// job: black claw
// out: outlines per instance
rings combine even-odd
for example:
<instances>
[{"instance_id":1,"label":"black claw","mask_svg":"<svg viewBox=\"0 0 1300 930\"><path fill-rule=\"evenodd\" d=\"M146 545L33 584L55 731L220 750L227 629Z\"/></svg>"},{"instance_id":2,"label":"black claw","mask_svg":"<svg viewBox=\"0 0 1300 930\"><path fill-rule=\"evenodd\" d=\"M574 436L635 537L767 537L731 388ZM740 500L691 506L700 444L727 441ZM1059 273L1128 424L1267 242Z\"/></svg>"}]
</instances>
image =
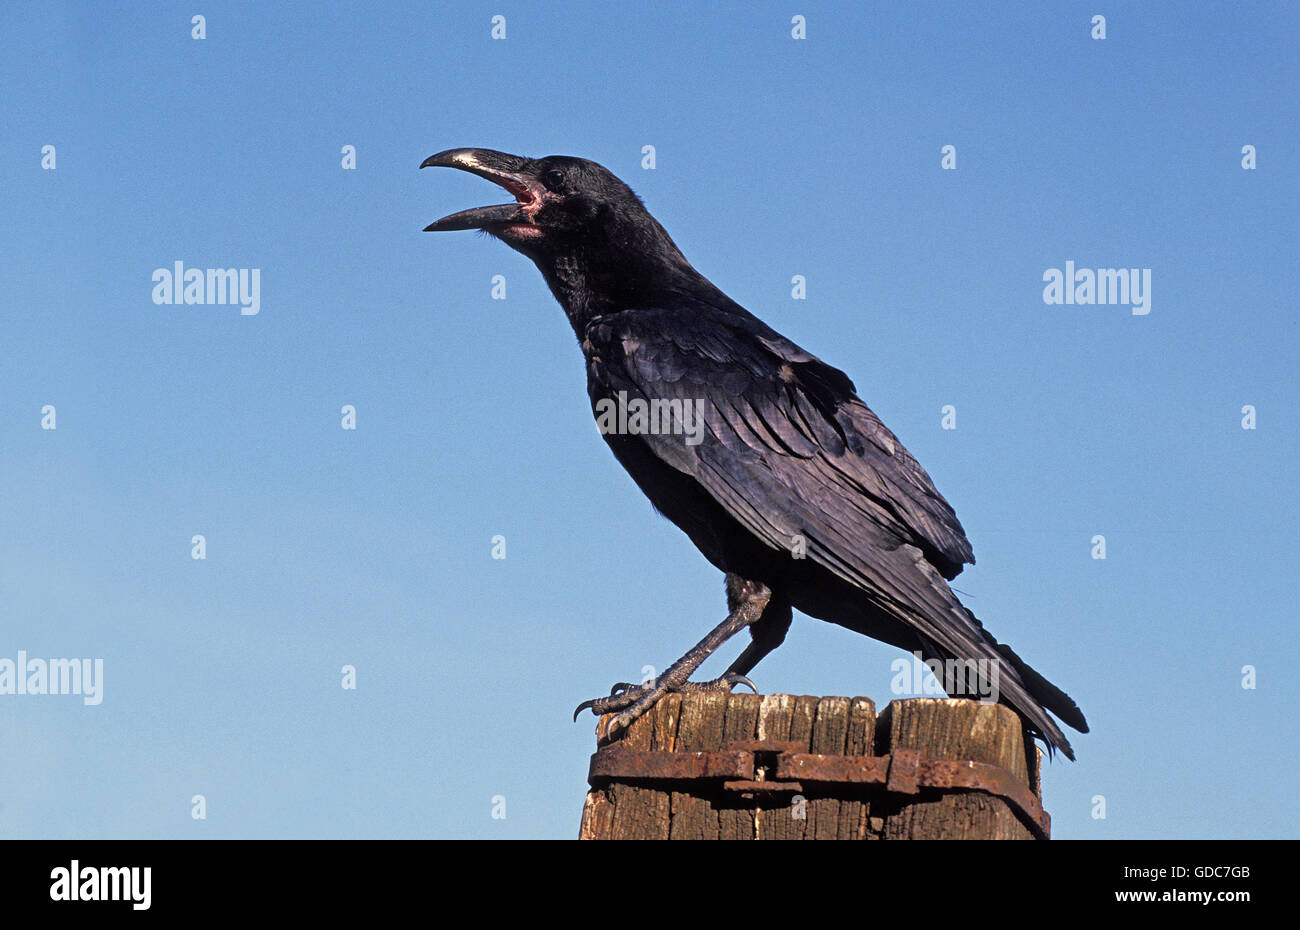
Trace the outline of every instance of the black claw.
<instances>
[{"instance_id":1,"label":"black claw","mask_svg":"<svg viewBox=\"0 0 1300 930\"><path fill-rule=\"evenodd\" d=\"M758 694L758 689L747 676L734 674L726 676L728 681L733 688L739 684L743 684L749 687L753 693Z\"/></svg>"},{"instance_id":2,"label":"black claw","mask_svg":"<svg viewBox=\"0 0 1300 930\"><path fill-rule=\"evenodd\" d=\"M589 700L582 703L575 709L573 718L575 722L583 710L590 709L598 716L604 713L621 710L635 702L648 687L644 685L639 686L626 682L619 682L614 684L608 697L603 697Z\"/></svg>"},{"instance_id":3,"label":"black claw","mask_svg":"<svg viewBox=\"0 0 1300 930\"><path fill-rule=\"evenodd\" d=\"M575 722L583 710L591 709L597 717L607 713L615 713L607 728L607 734L612 734L627 727L630 722L626 711L641 704L648 695L655 693L658 679L644 685L636 686L626 682L618 682L611 689L610 696L583 701L574 711L573 718ZM687 692L721 690L731 691L736 685L745 684L757 695L758 690L754 683L745 675L730 673L708 682L685 682L678 686L666 688L667 691ZM633 714L631 719L636 719L648 706Z\"/></svg>"}]
</instances>

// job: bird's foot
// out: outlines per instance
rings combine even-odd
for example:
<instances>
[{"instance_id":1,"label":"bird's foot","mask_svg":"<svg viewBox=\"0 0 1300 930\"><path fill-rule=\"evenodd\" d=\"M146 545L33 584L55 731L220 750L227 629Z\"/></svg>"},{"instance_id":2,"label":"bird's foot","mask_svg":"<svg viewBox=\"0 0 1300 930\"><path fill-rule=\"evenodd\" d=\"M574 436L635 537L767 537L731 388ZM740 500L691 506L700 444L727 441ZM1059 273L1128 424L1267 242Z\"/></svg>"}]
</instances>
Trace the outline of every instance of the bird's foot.
<instances>
[{"instance_id":1,"label":"bird's foot","mask_svg":"<svg viewBox=\"0 0 1300 930\"><path fill-rule=\"evenodd\" d=\"M757 693L757 688L747 676L729 672L712 681L700 682L684 681L677 683L656 679L638 686L623 682L614 685L609 696L585 701L574 710L574 721L583 710L590 708L595 716L614 713L607 726L607 735L612 736L618 731L626 728L667 693L686 693L710 691L723 691L728 692L741 683Z\"/></svg>"}]
</instances>

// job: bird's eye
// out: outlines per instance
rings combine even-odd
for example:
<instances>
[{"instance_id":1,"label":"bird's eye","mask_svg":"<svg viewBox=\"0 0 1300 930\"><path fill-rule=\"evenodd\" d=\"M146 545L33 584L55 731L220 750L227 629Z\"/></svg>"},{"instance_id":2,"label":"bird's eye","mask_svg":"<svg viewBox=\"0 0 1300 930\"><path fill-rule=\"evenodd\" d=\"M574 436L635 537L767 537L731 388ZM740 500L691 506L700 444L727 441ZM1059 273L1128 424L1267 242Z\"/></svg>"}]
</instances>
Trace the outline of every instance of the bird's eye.
<instances>
[{"instance_id":1,"label":"bird's eye","mask_svg":"<svg viewBox=\"0 0 1300 930\"><path fill-rule=\"evenodd\" d=\"M542 181L545 187L552 192L558 192L563 186L565 176L563 172L557 169L552 169L543 173Z\"/></svg>"}]
</instances>

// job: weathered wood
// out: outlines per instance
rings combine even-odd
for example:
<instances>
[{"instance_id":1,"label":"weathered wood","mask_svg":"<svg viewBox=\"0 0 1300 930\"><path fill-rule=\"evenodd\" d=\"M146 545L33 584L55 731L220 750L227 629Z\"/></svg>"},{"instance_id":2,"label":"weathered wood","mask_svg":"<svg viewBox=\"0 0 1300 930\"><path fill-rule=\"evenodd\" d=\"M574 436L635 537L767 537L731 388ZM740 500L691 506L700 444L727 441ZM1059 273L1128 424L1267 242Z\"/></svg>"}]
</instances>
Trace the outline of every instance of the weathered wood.
<instances>
[{"instance_id":1,"label":"weathered wood","mask_svg":"<svg viewBox=\"0 0 1300 930\"><path fill-rule=\"evenodd\" d=\"M802 837L803 820L792 822L788 798L759 799L756 805L755 839L789 839ZM791 727L796 699L789 695L778 694L761 696L756 736L758 740L785 741L791 740ZM799 828L797 837L795 833L796 824Z\"/></svg>"},{"instance_id":2,"label":"weathered wood","mask_svg":"<svg viewBox=\"0 0 1300 930\"><path fill-rule=\"evenodd\" d=\"M1029 785L1030 779L1022 721L1008 707L971 700L916 698L893 701L881 716L879 733L886 741L877 747L879 752L891 752L897 749L916 749L939 759L966 759L998 765ZM914 800L887 799L877 811L884 821L883 838L968 839L1033 839L1033 835L1004 801L979 792L943 792L925 791Z\"/></svg>"},{"instance_id":3,"label":"weathered wood","mask_svg":"<svg viewBox=\"0 0 1300 930\"><path fill-rule=\"evenodd\" d=\"M757 724L761 699L759 695L742 693L730 696L725 708L726 715L723 733L723 746L733 742L757 739ZM722 807L718 812L719 826L718 838L725 840L746 840L755 838L757 813L754 808L746 806Z\"/></svg>"},{"instance_id":4,"label":"weathered wood","mask_svg":"<svg viewBox=\"0 0 1300 930\"><path fill-rule=\"evenodd\" d=\"M821 699L816 708L810 752L829 755L843 755L847 730L849 699L841 697L826 697ZM830 840L838 838L840 803L839 799L811 793L805 785L807 824L804 836L809 839Z\"/></svg>"},{"instance_id":5,"label":"weathered wood","mask_svg":"<svg viewBox=\"0 0 1300 930\"><path fill-rule=\"evenodd\" d=\"M724 747L723 734L729 694L725 692L706 692L684 696L682 703L675 752L705 751ZM671 792L671 823L669 835L671 839L717 839L719 834L719 818L712 793L698 795L686 792Z\"/></svg>"},{"instance_id":6,"label":"weathered wood","mask_svg":"<svg viewBox=\"0 0 1300 930\"><path fill-rule=\"evenodd\" d=\"M900 795L837 782L801 782L798 794L778 775L778 791L742 786L728 790L719 778L663 783L648 778L643 768L636 784L615 781L590 790L584 806L579 838L778 839L1031 838L1031 832L1003 799L982 792L926 789L915 795ZM869 698L703 693L667 696L617 740L629 749L675 753L718 752L751 741L788 744L789 751L842 757L882 755L895 748L920 750L933 759L967 759L998 765L1039 793L1039 755L1032 742L1026 746L1019 718L1007 708L959 700L915 699L895 701L878 716ZM604 746L607 717L596 729ZM612 758L606 772L616 772Z\"/></svg>"},{"instance_id":7,"label":"weathered wood","mask_svg":"<svg viewBox=\"0 0 1300 930\"><path fill-rule=\"evenodd\" d=\"M670 796L665 792L656 789L616 783L610 786L607 795L614 808L607 836L612 839L668 839L670 824ZM675 723L676 704L680 702L679 696L671 695L675 700L662 700L631 727L622 739L631 748L649 750L670 749L671 736L666 740L661 736L660 745L655 745L653 737L657 729L661 733ZM602 720L601 725L602 730L607 722Z\"/></svg>"},{"instance_id":8,"label":"weathered wood","mask_svg":"<svg viewBox=\"0 0 1300 930\"><path fill-rule=\"evenodd\" d=\"M848 717L844 750L844 755L864 755L873 753L876 722L876 714L874 702L867 698L855 697L848 706ZM840 801L837 837L841 839L877 839L879 835L871 835L868 831L870 804L862 799L850 798Z\"/></svg>"}]
</instances>

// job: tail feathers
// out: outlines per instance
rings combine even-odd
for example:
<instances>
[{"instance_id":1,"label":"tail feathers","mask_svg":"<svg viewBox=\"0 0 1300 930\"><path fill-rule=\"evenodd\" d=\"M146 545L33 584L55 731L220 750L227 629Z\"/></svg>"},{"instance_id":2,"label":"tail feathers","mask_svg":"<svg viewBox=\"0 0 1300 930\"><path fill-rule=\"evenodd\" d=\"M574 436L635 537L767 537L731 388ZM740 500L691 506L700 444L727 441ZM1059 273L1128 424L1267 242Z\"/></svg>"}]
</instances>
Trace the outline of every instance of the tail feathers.
<instances>
[{"instance_id":1,"label":"tail feathers","mask_svg":"<svg viewBox=\"0 0 1300 930\"><path fill-rule=\"evenodd\" d=\"M1021 662L1019 668L998 647L998 651L1014 669L1013 675L1003 675L1001 685L1001 701L1019 714L1027 732L1033 737L1043 740L1047 747L1049 759L1054 750L1060 750L1071 762L1075 760L1073 748L1056 722L1048 713L1048 707L1030 682L1023 680L1023 671L1027 671L1034 677L1068 701L1079 721L1083 719L1074 703Z\"/></svg>"},{"instance_id":2,"label":"tail feathers","mask_svg":"<svg viewBox=\"0 0 1300 930\"><path fill-rule=\"evenodd\" d=\"M970 610L962 607L962 611L974 625L983 639L985 648L991 647L1000 658L1004 672L1001 677L1002 700L1020 715L1031 735L1047 743L1049 759L1054 748L1059 750L1073 762L1075 758L1072 747L1048 711L1072 728L1083 733L1089 732L1086 719L1074 700L1021 659L1010 646L998 642Z\"/></svg>"},{"instance_id":3,"label":"tail feathers","mask_svg":"<svg viewBox=\"0 0 1300 930\"><path fill-rule=\"evenodd\" d=\"M1071 744L1052 718L1042 708L1034 708L1027 712L1013 705L1013 709L1020 713L1026 731L1031 737L1040 739L1045 743L1049 759L1058 750L1071 761L1075 761L1075 755Z\"/></svg>"},{"instance_id":4,"label":"tail feathers","mask_svg":"<svg viewBox=\"0 0 1300 930\"><path fill-rule=\"evenodd\" d=\"M983 641L973 650L976 655L985 650L995 652L1001 668L998 684L1001 702L1017 712L1030 735L1045 742L1050 756L1054 750L1060 750L1071 762L1076 758L1071 745L1048 711L1076 731L1088 733L1088 725L1083 714L1073 699L1026 663L1008 646L998 642L969 610L962 610L972 623ZM931 657L952 658L948 650L930 645ZM953 694L956 698L965 695Z\"/></svg>"},{"instance_id":5,"label":"tail feathers","mask_svg":"<svg viewBox=\"0 0 1300 930\"><path fill-rule=\"evenodd\" d=\"M1028 733L1047 742L1049 756L1055 748L1071 760L1075 758L1072 748L1051 714L1056 714L1062 722L1081 732L1088 732L1088 727L1082 712L1071 698L1024 662L1010 647L1000 644L971 611L963 606L937 571L917 548L906 546L899 548L911 557L911 565L929 585L914 583L915 574L907 576L906 603L892 603L895 615L919 641L925 659L970 661L984 659L997 663L996 682L980 682L981 688L996 684L999 701L1013 709L1021 718ZM945 686L965 690L970 684L955 681ZM950 692L953 697L977 696Z\"/></svg>"},{"instance_id":6,"label":"tail feathers","mask_svg":"<svg viewBox=\"0 0 1300 930\"><path fill-rule=\"evenodd\" d=\"M1089 728L1083 713L1072 698L1023 661L1008 645L998 643L997 648L1001 656L1015 668L1030 695L1063 722L1078 732L1089 733Z\"/></svg>"},{"instance_id":7,"label":"tail feathers","mask_svg":"<svg viewBox=\"0 0 1300 930\"><path fill-rule=\"evenodd\" d=\"M1046 744L1049 756L1057 749L1073 762L1075 757L1072 746L1048 711L1057 714L1065 723L1082 732L1087 732L1087 726L1082 714L1072 700L1022 661L1010 648L995 642L985 644L996 652L1001 671L996 682L999 694L999 702L1014 710L1020 717L1027 733L1034 738L1040 739ZM921 650L926 659L936 659L942 661L953 658L947 650L931 648ZM948 690L951 697L982 698L982 694L965 693L959 688L957 692ZM980 687L988 687L987 683L981 682ZM940 682L951 688L952 683Z\"/></svg>"}]
</instances>

